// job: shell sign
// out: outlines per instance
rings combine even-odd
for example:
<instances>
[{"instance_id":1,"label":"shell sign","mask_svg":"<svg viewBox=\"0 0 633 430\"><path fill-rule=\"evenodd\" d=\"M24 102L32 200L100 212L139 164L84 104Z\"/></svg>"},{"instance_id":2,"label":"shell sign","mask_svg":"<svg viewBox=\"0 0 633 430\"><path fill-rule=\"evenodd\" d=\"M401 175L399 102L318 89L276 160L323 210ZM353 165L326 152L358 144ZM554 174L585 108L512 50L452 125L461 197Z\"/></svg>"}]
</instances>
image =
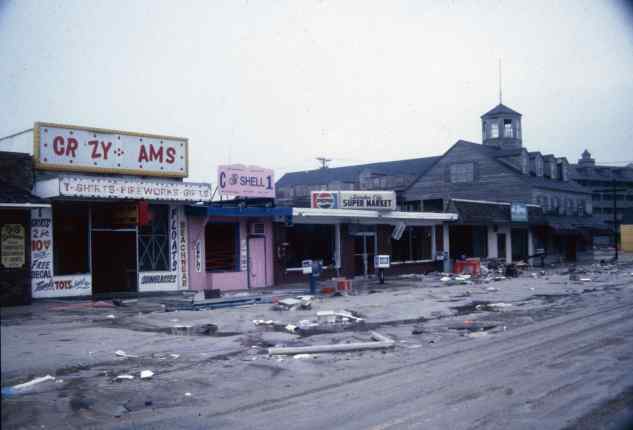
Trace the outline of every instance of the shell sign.
<instances>
[{"instance_id":1,"label":"shell sign","mask_svg":"<svg viewBox=\"0 0 633 430\"><path fill-rule=\"evenodd\" d=\"M188 140L183 138L65 125L46 123L34 123L34 156L36 168L43 170L133 174L146 176L183 177L188 176Z\"/></svg>"},{"instance_id":2,"label":"shell sign","mask_svg":"<svg viewBox=\"0 0 633 430\"><path fill-rule=\"evenodd\" d=\"M274 174L273 170L254 166L234 165L223 165L218 167L218 185L220 192L224 195L230 195L244 197L275 198Z\"/></svg>"}]
</instances>

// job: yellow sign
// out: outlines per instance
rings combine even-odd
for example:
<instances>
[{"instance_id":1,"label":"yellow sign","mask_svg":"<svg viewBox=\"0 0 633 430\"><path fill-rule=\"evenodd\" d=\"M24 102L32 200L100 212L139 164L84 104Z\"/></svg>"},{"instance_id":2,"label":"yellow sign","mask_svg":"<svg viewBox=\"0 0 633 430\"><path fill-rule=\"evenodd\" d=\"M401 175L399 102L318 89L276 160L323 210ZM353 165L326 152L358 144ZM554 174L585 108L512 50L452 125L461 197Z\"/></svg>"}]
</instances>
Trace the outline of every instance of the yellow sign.
<instances>
[{"instance_id":1,"label":"yellow sign","mask_svg":"<svg viewBox=\"0 0 633 430\"><path fill-rule=\"evenodd\" d=\"M6 268L22 268L25 264L25 230L23 226L19 224L6 224L2 226L0 234L0 250L2 266Z\"/></svg>"}]
</instances>

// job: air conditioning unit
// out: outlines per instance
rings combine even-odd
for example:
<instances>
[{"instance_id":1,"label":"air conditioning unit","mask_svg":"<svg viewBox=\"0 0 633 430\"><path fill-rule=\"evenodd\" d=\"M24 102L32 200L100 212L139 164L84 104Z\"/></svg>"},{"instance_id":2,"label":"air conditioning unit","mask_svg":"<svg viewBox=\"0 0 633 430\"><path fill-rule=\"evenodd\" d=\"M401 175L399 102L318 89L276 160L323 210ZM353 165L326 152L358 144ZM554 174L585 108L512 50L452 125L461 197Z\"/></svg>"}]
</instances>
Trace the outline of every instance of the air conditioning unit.
<instances>
[{"instance_id":1,"label":"air conditioning unit","mask_svg":"<svg viewBox=\"0 0 633 430\"><path fill-rule=\"evenodd\" d=\"M251 229L250 230L250 234L255 235L264 235L265 233L265 224L263 223L254 223L250 225Z\"/></svg>"}]
</instances>

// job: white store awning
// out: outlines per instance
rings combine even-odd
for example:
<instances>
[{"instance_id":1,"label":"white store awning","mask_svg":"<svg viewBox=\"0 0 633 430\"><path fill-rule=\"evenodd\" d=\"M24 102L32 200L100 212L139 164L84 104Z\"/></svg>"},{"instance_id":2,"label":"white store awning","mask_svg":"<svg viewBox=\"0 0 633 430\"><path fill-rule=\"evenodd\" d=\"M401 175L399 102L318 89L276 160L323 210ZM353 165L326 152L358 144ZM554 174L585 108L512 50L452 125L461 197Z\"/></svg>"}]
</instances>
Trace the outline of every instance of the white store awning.
<instances>
[{"instance_id":1,"label":"white store awning","mask_svg":"<svg viewBox=\"0 0 633 430\"><path fill-rule=\"evenodd\" d=\"M391 211L363 210L335 209L308 208L292 208L292 222L296 224L341 224L346 223L371 225L376 224L381 224L394 225L402 223L406 225L428 226L441 224L445 222L457 221L458 215L453 213L413 212Z\"/></svg>"}]
</instances>

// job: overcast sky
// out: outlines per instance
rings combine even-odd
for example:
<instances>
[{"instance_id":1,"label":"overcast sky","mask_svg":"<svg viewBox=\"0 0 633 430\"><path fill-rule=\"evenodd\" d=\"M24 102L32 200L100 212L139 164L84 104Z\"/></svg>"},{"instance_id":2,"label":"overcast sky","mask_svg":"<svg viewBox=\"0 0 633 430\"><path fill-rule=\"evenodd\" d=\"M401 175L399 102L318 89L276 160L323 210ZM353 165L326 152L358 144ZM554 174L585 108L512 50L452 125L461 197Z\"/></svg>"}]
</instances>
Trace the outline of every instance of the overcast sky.
<instances>
[{"instance_id":1,"label":"overcast sky","mask_svg":"<svg viewBox=\"0 0 633 430\"><path fill-rule=\"evenodd\" d=\"M566 157L574 163L586 147L601 162L633 162L633 15L626 1L404 1L284 0L178 1L0 0L0 137L31 127L35 120L189 137L190 141L190 179L215 182L217 164L229 162L276 168L278 178L283 172L316 168L318 155L334 159L331 166L439 155L459 139L481 142L480 115L498 103L498 58L503 62L503 103L523 114L524 147ZM30 150L30 136L9 148L8 142L0 142L0 148Z\"/></svg>"}]
</instances>

